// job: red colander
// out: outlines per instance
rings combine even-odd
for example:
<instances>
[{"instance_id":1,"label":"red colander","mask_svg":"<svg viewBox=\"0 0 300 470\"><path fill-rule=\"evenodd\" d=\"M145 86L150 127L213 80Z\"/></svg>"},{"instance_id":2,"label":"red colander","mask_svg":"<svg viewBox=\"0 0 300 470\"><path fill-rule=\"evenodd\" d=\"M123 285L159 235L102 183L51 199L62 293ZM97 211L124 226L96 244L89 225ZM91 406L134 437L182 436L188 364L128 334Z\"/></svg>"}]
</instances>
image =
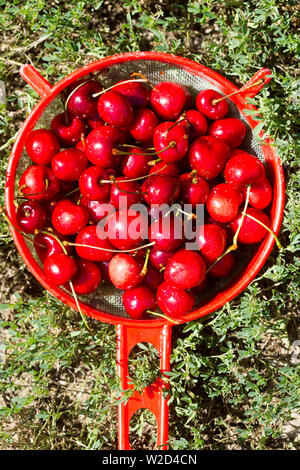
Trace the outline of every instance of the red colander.
<instances>
[{"instance_id":1,"label":"red colander","mask_svg":"<svg viewBox=\"0 0 300 470\"><path fill-rule=\"evenodd\" d=\"M101 82L105 87L128 78L133 71L147 76L153 84L163 81L173 81L188 86L194 94L203 89L212 88L225 95L233 94L238 88L217 73L191 60L163 53L147 52L136 52L116 55L88 64L69 75L54 86L50 85L31 65L24 65L20 70L21 75L40 95L41 99L27 118L19 133L12 150L7 169L5 194L6 200L6 211L12 223L17 226L14 200L20 175L31 163L23 147L28 135L34 128L49 127L53 116L63 111L61 92L75 80L97 73ZM131 350L137 343L145 342L153 344L159 353L161 377L170 370L171 334L171 323L162 318L142 320L133 320L127 316L122 304L122 292L104 283L94 294L79 297L80 306L83 313L98 320L116 325L117 341L117 368L123 390L134 389L128 378L128 357ZM262 68L240 90L229 99L229 115L240 119L246 124L247 132L242 148L255 155L264 163L268 177L272 182L273 198L270 210L271 228L278 235L284 208L284 178L282 166L271 141L265 139L263 144L255 139L252 131L258 122L252 119L247 111L256 111L255 107L247 102L247 97L254 97L271 78L271 70ZM250 256L241 256L236 270L226 284L219 284L217 289L210 289L198 298L195 309L177 320L182 323L203 317L217 310L243 291L254 278L267 260L274 244L274 237L269 233ZM159 377L141 393L135 390L128 400L118 404L119 442L119 450L131 449L129 441L129 426L131 418L138 409L145 408L153 412L157 421L157 448L164 450L168 449L168 404L163 392L167 382ZM19 251L28 268L36 278L48 291L70 307L77 309L75 301L71 294L62 288L52 285L47 279L30 243L18 232L11 227L12 236Z\"/></svg>"}]
</instances>

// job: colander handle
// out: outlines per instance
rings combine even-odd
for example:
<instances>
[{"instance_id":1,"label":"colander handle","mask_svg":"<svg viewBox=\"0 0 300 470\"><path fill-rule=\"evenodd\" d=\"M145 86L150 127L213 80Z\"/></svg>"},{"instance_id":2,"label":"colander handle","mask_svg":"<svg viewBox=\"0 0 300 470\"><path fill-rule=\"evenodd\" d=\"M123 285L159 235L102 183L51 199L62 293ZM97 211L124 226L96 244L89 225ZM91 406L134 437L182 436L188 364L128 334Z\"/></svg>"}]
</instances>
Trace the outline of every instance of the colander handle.
<instances>
[{"instance_id":1,"label":"colander handle","mask_svg":"<svg viewBox=\"0 0 300 470\"><path fill-rule=\"evenodd\" d=\"M25 81L43 98L49 94L52 88L51 84L31 65L29 64L24 64L20 69L20 74Z\"/></svg>"},{"instance_id":2,"label":"colander handle","mask_svg":"<svg viewBox=\"0 0 300 470\"><path fill-rule=\"evenodd\" d=\"M255 96L262 88L264 86L270 81L272 77L272 73L270 69L266 68L262 68L242 87L240 89L239 94L243 94L243 95L251 98Z\"/></svg>"},{"instance_id":3,"label":"colander handle","mask_svg":"<svg viewBox=\"0 0 300 470\"><path fill-rule=\"evenodd\" d=\"M136 411L142 408L148 409L155 415L157 422L157 439L156 448L162 450L167 450L168 430L168 409L167 398L163 397L168 386L163 377L170 369L171 335L171 326L165 325L161 327L145 328L130 327L120 324L116 327L117 339L117 369L121 384L122 390L132 390L132 395L127 399L125 394L120 397L121 401L118 406L118 421L119 425L118 434L119 450L131 450L129 439L129 429L130 419ZM160 361L160 371L162 377L158 377L155 382L143 389L142 394L138 391L134 391L134 385L129 381L128 364L128 359L131 349L138 343L147 342L153 344L159 353Z\"/></svg>"}]
</instances>

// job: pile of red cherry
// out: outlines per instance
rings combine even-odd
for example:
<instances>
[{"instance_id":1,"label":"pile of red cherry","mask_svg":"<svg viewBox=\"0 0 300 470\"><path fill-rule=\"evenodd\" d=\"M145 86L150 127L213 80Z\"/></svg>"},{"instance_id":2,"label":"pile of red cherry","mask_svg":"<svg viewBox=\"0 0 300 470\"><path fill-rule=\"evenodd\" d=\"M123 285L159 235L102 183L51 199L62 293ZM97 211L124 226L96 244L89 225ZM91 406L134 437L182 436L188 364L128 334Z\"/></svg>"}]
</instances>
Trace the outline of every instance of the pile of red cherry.
<instances>
[{"instance_id":1,"label":"pile of red cherry","mask_svg":"<svg viewBox=\"0 0 300 470\"><path fill-rule=\"evenodd\" d=\"M168 317L179 317L193 309L196 295L217 279L229 275L235 263L234 251L238 244L254 244L263 241L270 223L268 216L263 210L270 204L273 190L260 160L240 148L246 133L246 127L241 120L228 116L228 102L216 91L207 89L198 93L194 103L189 89L175 82L163 81L153 87L145 77L124 80L105 90L95 77L75 81L64 93L65 111L53 118L50 129L40 128L32 131L26 140L26 151L33 163L21 174L17 204L17 228L25 234L34 234L33 244L46 276L51 283L73 289L73 293L84 295L94 292L104 280L123 290L123 306L131 318L149 318L158 308ZM191 204L193 212L197 204L205 204L205 229L196 236L197 250L184 249L184 238L175 237L175 213L165 215L170 218L169 233L163 233L162 215L152 220L148 230L152 204ZM147 227L145 236L129 237L128 225L138 217L140 225ZM147 205L148 217L128 212L131 204L142 203ZM120 205L120 197L127 199L127 209ZM99 230L108 235L99 238Z\"/></svg>"}]
</instances>

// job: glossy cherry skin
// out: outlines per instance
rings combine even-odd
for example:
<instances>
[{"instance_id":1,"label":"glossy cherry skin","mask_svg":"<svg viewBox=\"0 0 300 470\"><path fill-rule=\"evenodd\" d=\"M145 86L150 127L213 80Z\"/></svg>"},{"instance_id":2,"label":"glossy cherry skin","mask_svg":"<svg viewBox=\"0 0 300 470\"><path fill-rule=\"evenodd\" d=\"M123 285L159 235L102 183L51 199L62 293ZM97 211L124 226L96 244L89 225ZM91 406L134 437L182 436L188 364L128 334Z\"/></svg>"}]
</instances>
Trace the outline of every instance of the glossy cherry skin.
<instances>
[{"instance_id":1,"label":"glossy cherry skin","mask_svg":"<svg viewBox=\"0 0 300 470\"><path fill-rule=\"evenodd\" d=\"M130 133L134 140L138 142L146 142L150 141L153 137L154 132L159 122L158 118L153 111L147 108L140 108L135 112L133 121L130 127Z\"/></svg>"},{"instance_id":2,"label":"glossy cherry skin","mask_svg":"<svg viewBox=\"0 0 300 470\"><path fill-rule=\"evenodd\" d=\"M197 170L198 175L208 180L214 179L219 175L228 159L230 158L230 149L227 143L222 139L211 136L202 136L194 141L190 146L188 154L189 161L191 168Z\"/></svg>"},{"instance_id":3,"label":"glossy cherry skin","mask_svg":"<svg viewBox=\"0 0 300 470\"><path fill-rule=\"evenodd\" d=\"M126 181L128 178L124 176L120 176L114 179L116 184L111 184L110 197L110 202L114 207L118 208L126 206L128 208L132 205L141 203L143 199L142 189L138 181Z\"/></svg>"},{"instance_id":4,"label":"glossy cherry skin","mask_svg":"<svg viewBox=\"0 0 300 470\"><path fill-rule=\"evenodd\" d=\"M221 278L226 276L230 274L235 264L235 259L233 253L229 252L222 258L209 270L207 274L212 277L215 278Z\"/></svg>"},{"instance_id":5,"label":"glossy cherry skin","mask_svg":"<svg viewBox=\"0 0 300 470\"><path fill-rule=\"evenodd\" d=\"M112 283L116 288L124 290L133 288L142 282L143 278L143 274L141 274L142 269L141 264L139 260L126 253L117 253L111 260L109 266L109 276Z\"/></svg>"},{"instance_id":6,"label":"glossy cherry skin","mask_svg":"<svg viewBox=\"0 0 300 470\"><path fill-rule=\"evenodd\" d=\"M62 147L70 147L75 145L81 138L81 136L85 134L86 127L84 121L77 117L66 117L65 113L61 113L52 119L51 124L51 130L55 133Z\"/></svg>"},{"instance_id":7,"label":"glossy cherry skin","mask_svg":"<svg viewBox=\"0 0 300 470\"><path fill-rule=\"evenodd\" d=\"M135 287L124 291L122 300L126 313L132 318L136 319L140 319L144 317L148 310L153 311L156 307L157 303L155 293L147 286L143 285L139 285Z\"/></svg>"},{"instance_id":8,"label":"glossy cherry skin","mask_svg":"<svg viewBox=\"0 0 300 470\"><path fill-rule=\"evenodd\" d=\"M270 203L272 199L272 187L270 181L266 178L265 178L259 182L251 184L250 192L249 197L249 204L253 207L257 209L263 209L267 207ZM244 198L246 198L247 190L244 186L243 191Z\"/></svg>"},{"instance_id":9,"label":"glossy cherry skin","mask_svg":"<svg viewBox=\"0 0 300 470\"><path fill-rule=\"evenodd\" d=\"M166 81L158 84L153 88L151 92L150 99L151 106L154 111L161 120L167 121L171 121L175 120L186 106L190 103L191 97L190 91L184 86L174 82L170 82Z\"/></svg>"},{"instance_id":10,"label":"glossy cherry skin","mask_svg":"<svg viewBox=\"0 0 300 470\"><path fill-rule=\"evenodd\" d=\"M107 201L109 197L111 187L111 183L103 183L100 181L109 181L109 174L104 168L97 166L89 166L81 175L79 179L79 188L84 198L91 200L91 201L96 200L100 202Z\"/></svg>"},{"instance_id":11,"label":"glossy cherry skin","mask_svg":"<svg viewBox=\"0 0 300 470\"><path fill-rule=\"evenodd\" d=\"M204 114L196 110L193 109L185 111L185 116L184 120L181 115L176 121L182 121L178 124L187 126L187 131L190 141L192 141L199 137L203 136L207 133L208 125L207 120Z\"/></svg>"},{"instance_id":12,"label":"glossy cherry skin","mask_svg":"<svg viewBox=\"0 0 300 470\"><path fill-rule=\"evenodd\" d=\"M71 280L73 276L75 276L77 272L77 267L76 263L72 257L63 253L55 253L50 256L45 260L44 267L44 272L47 277L49 281L56 285L62 285Z\"/></svg>"},{"instance_id":13,"label":"glossy cherry skin","mask_svg":"<svg viewBox=\"0 0 300 470\"><path fill-rule=\"evenodd\" d=\"M209 194L210 188L208 183L205 179L197 175L193 175L190 171L189 173L185 173L180 176L181 190L181 199L184 204L191 204L194 209L197 204L205 204Z\"/></svg>"},{"instance_id":14,"label":"glossy cherry skin","mask_svg":"<svg viewBox=\"0 0 300 470\"><path fill-rule=\"evenodd\" d=\"M264 166L260 160L254 156L245 152L241 153L239 152L228 160L225 167L224 172L224 176L227 183L231 183L236 185L242 188L250 184L254 183L258 183L262 181L265 177L265 171Z\"/></svg>"},{"instance_id":15,"label":"glossy cherry skin","mask_svg":"<svg viewBox=\"0 0 300 470\"><path fill-rule=\"evenodd\" d=\"M34 247L40 261L44 263L46 259L50 256L54 254L64 253L64 250L61 245L54 236L51 235L51 233L38 233L34 239ZM64 247L67 252L67 254L71 254L73 250L72 246L68 245ZM58 238L62 241L67 239L65 237L59 236Z\"/></svg>"},{"instance_id":16,"label":"glossy cherry skin","mask_svg":"<svg viewBox=\"0 0 300 470\"><path fill-rule=\"evenodd\" d=\"M150 248L149 262L158 270L159 270L165 267L168 261L172 258L176 251L175 250L171 251L164 251L160 250L154 246Z\"/></svg>"},{"instance_id":17,"label":"glossy cherry skin","mask_svg":"<svg viewBox=\"0 0 300 470\"><path fill-rule=\"evenodd\" d=\"M111 214L115 211L115 208L108 202L102 202L98 200L89 200L83 197L80 200L80 205L81 205L87 208L89 212L90 221L95 224Z\"/></svg>"},{"instance_id":18,"label":"glossy cherry skin","mask_svg":"<svg viewBox=\"0 0 300 470\"><path fill-rule=\"evenodd\" d=\"M95 129L91 131L88 135L86 139L85 153L89 161L95 165L100 166L104 168L114 168L118 165L119 161L119 157L115 154L114 150L118 145L120 143L121 135L117 128L107 125Z\"/></svg>"},{"instance_id":19,"label":"glossy cherry skin","mask_svg":"<svg viewBox=\"0 0 300 470\"><path fill-rule=\"evenodd\" d=\"M231 148L235 148L240 146L244 139L246 134L246 127L244 123L240 119L231 117L217 120L211 123L208 130L208 134L212 136L224 139Z\"/></svg>"},{"instance_id":20,"label":"glossy cherry skin","mask_svg":"<svg viewBox=\"0 0 300 470\"><path fill-rule=\"evenodd\" d=\"M198 231L197 238L197 242L200 253L204 260L208 265L212 264L216 259L224 253L226 247L227 239L227 233L225 229L219 225L215 224L204 224L203 229Z\"/></svg>"},{"instance_id":21,"label":"glossy cherry skin","mask_svg":"<svg viewBox=\"0 0 300 470\"><path fill-rule=\"evenodd\" d=\"M226 183L222 183L213 187L210 192L206 203L206 207L208 212L212 218L218 222L224 223L228 223L234 220L238 213L240 205L243 201L243 197L240 191L236 188L230 184Z\"/></svg>"},{"instance_id":22,"label":"glossy cherry skin","mask_svg":"<svg viewBox=\"0 0 300 470\"><path fill-rule=\"evenodd\" d=\"M92 261L109 261L112 257L114 253L108 250L114 250L114 248L105 235L103 228L100 226L92 225L83 228L78 234L75 240L76 247L75 248L78 255L82 258ZM87 245L85 246L79 246L81 245Z\"/></svg>"},{"instance_id":23,"label":"glossy cherry skin","mask_svg":"<svg viewBox=\"0 0 300 470\"><path fill-rule=\"evenodd\" d=\"M77 294L82 295L87 295L97 290L99 286L102 279L102 274L100 269L98 265L91 261L85 260L78 258L76 262L78 270L76 275L72 278L72 282L74 290Z\"/></svg>"},{"instance_id":24,"label":"glossy cherry skin","mask_svg":"<svg viewBox=\"0 0 300 470\"><path fill-rule=\"evenodd\" d=\"M89 220L89 212L85 207L78 205L67 199L64 199L59 201L57 205L56 205L52 214L52 224L56 231L61 234L66 235L72 235L77 233L84 228L87 224Z\"/></svg>"},{"instance_id":25,"label":"glossy cherry skin","mask_svg":"<svg viewBox=\"0 0 300 470\"><path fill-rule=\"evenodd\" d=\"M98 101L97 108L100 117L106 122L111 125L119 127L130 127L132 123L133 119L133 109L130 102L127 97L116 91L110 90L101 95Z\"/></svg>"},{"instance_id":26,"label":"glossy cherry skin","mask_svg":"<svg viewBox=\"0 0 300 470\"><path fill-rule=\"evenodd\" d=\"M268 232L263 226L249 217L245 216L240 230L238 236L237 242L243 244L249 244L258 243L262 241ZM268 227L270 226L270 219L262 210L253 208L248 208L246 213L250 215L261 222ZM232 233L236 233L241 221L242 214L239 214L236 218L230 225L230 229Z\"/></svg>"},{"instance_id":27,"label":"glossy cherry skin","mask_svg":"<svg viewBox=\"0 0 300 470\"><path fill-rule=\"evenodd\" d=\"M36 201L26 201L19 205L16 214L17 223L20 230L28 234L34 233L35 230L44 228L46 223L46 210L44 206L40 203Z\"/></svg>"},{"instance_id":28,"label":"glossy cherry skin","mask_svg":"<svg viewBox=\"0 0 300 470\"><path fill-rule=\"evenodd\" d=\"M179 317L191 311L194 305L195 300L193 292L187 292L183 289L177 287L165 280L159 287L157 291L157 301L158 305L165 314L171 317Z\"/></svg>"},{"instance_id":29,"label":"glossy cherry skin","mask_svg":"<svg viewBox=\"0 0 300 470\"><path fill-rule=\"evenodd\" d=\"M122 157L121 166L121 170L124 176L131 178L136 178L147 175L149 171L150 166L148 165L149 161L153 160L153 157L148 155L143 154L143 150L137 147L130 148L130 154Z\"/></svg>"},{"instance_id":30,"label":"glossy cherry skin","mask_svg":"<svg viewBox=\"0 0 300 470\"><path fill-rule=\"evenodd\" d=\"M25 147L28 155L31 160L35 163L41 165L48 165L51 161L52 157L60 151L60 145L58 140L54 132L50 130L41 128L43 129L34 129L28 136L25 143Z\"/></svg>"},{"instance_id":31,"label":"glossy cherry skin","mask_svg":"<svg viewBox=\"0 0 300 470\"><path fill-rule=\"evenodd\" d=\"M70 114L79 118L84 119L91 118L96 114L97 110L97 98L94 98L93 95L101 91L102 87L98 81L91 79L87 81L84 79L79 79L72 83L72 85L68 87L68 103L67 108Z\"/></svg>"},{"instance_id":32,"label":"glossy cherry skin","mask_svg":"<svg viewBox=\"0 0 300 470\"><path fill-rule=\"evenodd\" d=\"M88 161L86 157L84 152L75 148L69 148L62 151L58 153L52 158L51 165L52 170L55 176L59 179L65 181L77 181L88 165Z\"/></svg>"},{"instance_id":33,"label":"glossy cherry skin","mask_svg":"<svg viewBox=\"0 0 300 470\"><path fill-rule=\"evenodd\" d=\"M181 249L176 252L168 262L164 271L164 280L182 289L189 289L198 285L204 280L206 271L206 265L200 254L195 251Z\"/></svg>"},{"instance_id":34,"label":"glossy cherry skin","mask_svg":"<svg viewBox=\"0 0 300 470\"><path fill-rule=\"evenodd\" d=\"M179 196L180 192L180 184L176 178L168 175L155 174L155 175L150 176L143 182L142 186L142 190L144 194L144 199L148 205L155 204L161 205L162 204L167 204L171 205Z\"/></svg>"},{"instance_id":35,"label":"glossy cherry skin","mask_svg":"<svg viewBox=\"0 0 300 470\"><path fill-rule=\"evenodd\" d=\"M174 122L163 122L157 126L154 132L153 137L153 144L156 152L161 159L165 162L174 162L180 160L187 154L188 148L188 135L185 128L181 125L177 125L171 129L170 129L174 124ZM168 148L166 147L171 146Z\"/></svg>"},{"instance_id":36,"label":"glossy cherry skin","mask_svg":"<svg viewBox=\"0 0 300 470\"><path fill-rule=\"evenodd\" d=\"M146 215L137 211L130 209L124 209L115 212L107 217L104 229L105 229L109 240L114 246L116 248L120 250L126 250L138 247L147 236L148 223L148 219Z\"/></svg>"},{"instance_id":37,"label":"glossy cherry skin","mask_svg":"<svg viewBox=\"0 0 300 470\"><path fill-rule=\"evenodd\" d=\"M125 96L131 103L132 107L137 108L142 108L146 107L149 103L150 97L150 91L147 85L142 82L138 82L134 80L130 82L125 83L127 80L117 83L113 88L113 90L118 92Z\"/></svg>"},{"instance_id":38,"label":"glossy cherry skin","mask_svg":"<svg viewBox=\"0 0 300 470\"><path fill-rule=\"evenodd\" d=\"M169 162L167 163L163 161L161 161L150 167L149 175L155 174L172 176L176 178L180 175L181 172L178 164L174 162Z\"/></svg>"},{"instance_id":39,"label":"glossy cherry skin","mask_svg":"<svg viewBox=\"0 0 300 470\"><path fill-rule=\"evenodd\" d=\"M172 216L166 217L160 217L151 224L149 228L149 232L148 237L150 242L155 242L155 247L162 251L171 251L175 250L180 247L184 239L183 226L181 221L177 218Z\"/></svg>"},{"instance_id":40,"label":"glossy cherry skin","mask_svg":"<svg viewBox=\"0 0 300 470\"><path fill-rule=\"evenodd\" d=\"M22 194L27 198L32 200L45 201L52 199L60 190L60 185L59 181L55 176L50 168L46 166L38 165L32 165L25 170L21 176L19 183L19 188Z\"/></svg>"},{"instance_id":41,"label":"glossy cherry skin","mask_svg":"<svg viewBox=\"0 0 300 470\"><path fill-rule=\"evenodd\" d=\"M227 115L228 111L228 103L225 99L215 104L213 102L218 99L222 98L222 95L216 91L211 89L207 89L199 92L196 98L196 105L197 109L201 112L208 118L214 120L223 118Z\"/></svg>"}]
</instances>

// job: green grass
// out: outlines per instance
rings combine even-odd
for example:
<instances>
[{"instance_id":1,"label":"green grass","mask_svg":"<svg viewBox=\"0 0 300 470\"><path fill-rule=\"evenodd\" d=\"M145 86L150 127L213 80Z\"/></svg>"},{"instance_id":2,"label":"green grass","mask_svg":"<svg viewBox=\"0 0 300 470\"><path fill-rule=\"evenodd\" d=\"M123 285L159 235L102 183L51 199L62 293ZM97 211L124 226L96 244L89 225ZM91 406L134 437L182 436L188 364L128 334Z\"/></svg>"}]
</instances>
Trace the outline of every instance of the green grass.
<instances>
[{"instance_id":1,"label":"green grass","mask_svg":"<svg viewBox=\"0 0 300 470\"><path fill-rule=\"evenodd\" d=\"M248 81L260 67L270 67L274 77L254 101L263 119L263 129L274 139L278 154L284 164L286 179L286 205L280 238L284 248L281 253L275 248L259 275L240 296L203 322L193 322L173 328L170 412L170 448L175 449L299 449L299 435L284 437L283 428L293 412L299 410L299 361L293 358L293 342L299 339L299 319L296 312L299 299L299 111L299 39L296 28L297 1L264 0L253 1L231 0L220 2L205 1L161 2L127 0L116 5L107 1L90 2L86 0L67 2L36 0L0 2L1 48L0 77L7 85L7 104L0 109L1 158L0 163L0 204L3 204L4 175L13 137L38 99L37 95L18 75L19 64L32 63L52 84L80 66L113 53L142 50L164 51L191 58L219 72L239 86ZM116 375L115 330L113 326L88 319L92 334L85 329L78 313L67 308L38 286L17 255L6 224L0 221L1 310L0 345L5 351L5 362L0 363L0 448L25 449L114 449L117 445L117 425L115 401L120 389ZM155 352L141 350L131 359L131 368L138 388L151 381L156 371ZM145 447L155 432L153 417L146 412L132 424L133 444Z\"/></svg>"}]
</instances>

